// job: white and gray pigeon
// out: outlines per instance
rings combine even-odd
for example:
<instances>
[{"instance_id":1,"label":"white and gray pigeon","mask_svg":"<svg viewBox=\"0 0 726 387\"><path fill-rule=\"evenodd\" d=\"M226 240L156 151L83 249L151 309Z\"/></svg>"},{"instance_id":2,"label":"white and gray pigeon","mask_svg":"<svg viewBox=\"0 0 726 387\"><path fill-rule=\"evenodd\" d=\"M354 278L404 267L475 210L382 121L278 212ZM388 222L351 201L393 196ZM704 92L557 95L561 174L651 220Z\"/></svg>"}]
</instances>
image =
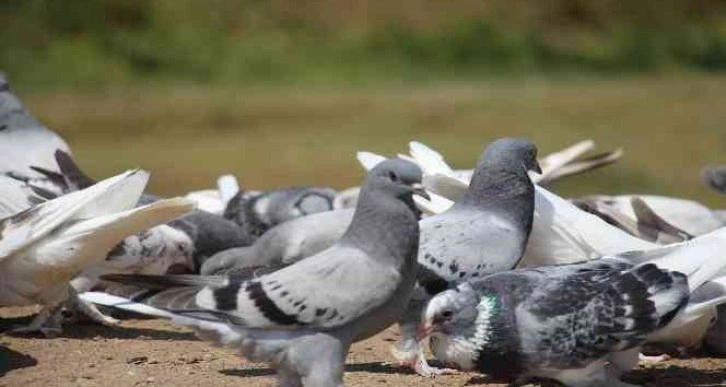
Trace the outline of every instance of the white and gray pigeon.
<instances>
[{"instance_id":1,"label":"white and gray pigeon","mask_svg":"<svg viewBox=\"0 0 726 387\"><path fill-rule=\"evenodd\" d=\"M0 221L0 306L44 305L43 309L28 327L16 330L16 332L40 332L49 334L58 332L57 321L47 321L71 295L70 281L89 267L102 261L109 251L127 236L172 220L192 210L192 203L183 199L168 199L134 209L148 180L148 173L135 170L105 180L85 189L38 204Z\"/></svg>"},{"instance_id":2,"label":"white and gray pigeon","mask_svg":"<svg viewBox=\"0 0 726 387\"><path fill-rule=\"evenodd\" d=\"M252 241L235 223L218 215L196 209L188 214L165 225L159 226L131 238L113 252L119 256L115 261L133 263L136 257L151 263L159 263L171 259L180 263L188 261L189 272L198 272L204 260L217 253L231 248L250 245ZM87 176L68 153L59 150L55 152L59 173L43 171L56 186L51 191L71 192L94 184L95 180ZM157 196L143 193L137 205L144 205L160 200ZM50 197L53 192L44 192L41 188L29 183L38 194ZM169 259L154 260L156 252L164 253L160 257ZM148 271L147 274L161 274ZM146 266L142 261L142 266Z\"/></svg>"},{"instance_id":3,"label":"white and gray pigeon","mask_svg":"<svg viewBox=\"0 0 726 387\"><path fill-rule=\"evenodd\" d=\"M104 285L99 278L102 274L119 273L164 274L169 271L185 273L194 273L193 251L193 242L187 234L165 224L160 224L125 238L108 253L105 260L90 266L71 281L72 289L71 296L64 310L58 308L58 316L52 318L66 322L70 319L61 319L60 314L77 318L87 318L105 324L116 324L118 320L103 314L92 304L83 302L77 298L75 294L95 289L102 289ZM16 176L13 182L9 176L3 176L4 188L3 193L7 195L12 187L19 195L14 195L15 205L14 211L7 215L11 215L31 207L31 203L20 201L22 193L29 191L35 193L28 198L41 198L48 200L92 186L96 182L83 173L69 154L60 150L55 150L55 156L58 172L42 168L33 168L48 178L42 186L34 185L41 179L23 179ZM141 202L151 203L155 200L145 200L142 193ZM20 184L20 189L12 186ZM0 200L1 204L10 200Z\"/></svg>"},{"instance_id":4,"label":"white and gray pigeon","mask_svg":"<svg viewBox=\"0 0 726 387\"><path fill-rule=\"evenodd\" d=\"M618 213L629 219L637 222L641 220L641 215L636 212L638 206L633 206L633 200L640 200L664 221L670 225L692 236L702 235L722 227L726 226L726 222L721 219L709 208L703 204L696 201L687 199L655 195L639 195L619 195L615 196L601 195L594 195L573 199L572 202L581 208L585 207L596 210L595 212Z\"/></svg>"},{"instance_id":5,"label":"white and gray pigeon","mask_svg":"<svg viewBox=\"0 0 726 387\"><path fill-rule=\"evenodd\" d=\"M327 187L290 187L261 192L255 191L251 192L240 191L228 201L223 214L225 218L233 221L248 235L250 240L254 240L260 237L264 232L278 224L297 218L321 212L333 210L337 191Z\"/></svg>"},{"instance_id":6,"label":"white and gray pigeon","mask_svg":"<svg viewBox=\"0 0 726 387\"><path fill-rule=\"evenodd\" d=\"M530 378L554 379L568 386L613 386L624 385L618 378L637 364L640 347L647 342L657 341L664 331L679 330L689 315L688 308L711 308L726 301L725 288L695 296L699 290L710 285L710 280L724 272L726 261L719 259L718 246L726 242L726 229L682 244L640 252L634 252L615 257L606 257L584 263L517 270L495 274L440 293L428 304L419 333L419 339L431 335L432 352L441 360L464 369L472 369L505 379L522 382ZM689 302L691 293L695 298Z\"/></svg>"},{"instance_id":7,"label":"white and gray pigeon","mask_svg":"<svg viewBox=\"0 0 726 387\"><path fill-rule=\"evenodd\" d=\"M468 189L463 198L443 213L425 218L420 222L421 238L419 253L419 275L418 282L422 289L417 292L400 323L404 340L393 351L395 357L402 363L410 366L423 376L432 376L445 371L428 365L424 356L424 352L415 337L416 329L420 322L421 311L430 297L447 288L447 284L465 281L493 273L512 269L516 266L524 253L533 220L534 200L534 186L528 175L529 170L538 171L537 149L531 142L521 139L503 138L489 144L478 161Z\"/></svg>"},{"instance_id":8,"label":"white and gray pigeon","mask_svg":"<svg viewBox=\"0 0 726 387\"><path fill-rule=\"evenodd\" d=\"M630 234L644 240L659 244L676 243L691 239L695 236L669 222L654 210L639 196L631 196L629 202L631 207L626 207L618 201L612 200L601 195L592 195L569 200L577 207Z\"/></svg>"},{"instance_id":9,"label":"white and gray pigeon","mask_svg":"<svg viewBox=\"0 0 726 387\"><path fill-rule=\"evenodd\" d=\"M109 279L143 285L158 289L170 284L191 285L163 290L144 301L157 309L127 301L107 302L114 300L112 296L96 293L86 294L87 299L139 311L173 318L176 322L193 327L205 338L226 346L236 348L250 360L266 362L276 369L279 384L283 386L342 386L344 362L351 343L372 336L394 323L409 300L415 283L419 237L418 219L420 214L412 199L413 194L425 194L421 187L421 170L414 164L398 158L381 164L367 175L352 223L342 238L327 250L273 273L248 281L241 281L233 276L211 277L174 276L158 277L114 276Z\"/></svg>"}]
</instances>

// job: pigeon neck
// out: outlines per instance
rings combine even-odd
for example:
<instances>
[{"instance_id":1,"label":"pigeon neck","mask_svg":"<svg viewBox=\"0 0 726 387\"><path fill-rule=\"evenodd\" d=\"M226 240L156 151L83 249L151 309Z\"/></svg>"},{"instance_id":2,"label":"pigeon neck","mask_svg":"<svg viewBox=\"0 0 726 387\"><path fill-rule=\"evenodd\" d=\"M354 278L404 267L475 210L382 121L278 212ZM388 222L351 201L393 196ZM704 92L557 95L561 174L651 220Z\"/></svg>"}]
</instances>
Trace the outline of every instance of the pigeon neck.
<instances>
[{"instance_id":1,"label":"pigeon neck","mask_svg":"<svg viewBox=\"0 0 726 387\"><path fill-rule=\"evenodd\" d=\"M534 186L525 170L521 168L516 170L490 170L479 170L472 178L469 188L460 202L460 205L477 207L482 209L493 210L510 214L514 219L531 220L534 206Z\"/></svg>"},{"instance_id":2,"label":"pigeon neck","mask_svg":"<svg viewBox=\"0 0 726 387\"><path fill-rule=\"evenodd\" d=\"M393 257L403 260L409 259L415 263L415 258L418 250L419 232L418 223L419 213L409 193L405 198L395 198L385 193L364 189L360 196L351 224L341 239L341 243L356 247L367 252L373 257Z\"/></svg>"},{"instance_id":3,"label":"pigeon neck","mask_svg":"<svg viewBox=\"0 0 726 387\"><path fill-rule=\"evenodd\" d=\"M479 345L475 357L476 366L477 370L494 376L508 379L521 374L523 361L520 349L520 341L513 313L504 305L505 301L491 293L482 297L482 301L478 306L477 327L471 340ZM486 340L476 339L485 336Z\"/></svg>"}]
</instances>

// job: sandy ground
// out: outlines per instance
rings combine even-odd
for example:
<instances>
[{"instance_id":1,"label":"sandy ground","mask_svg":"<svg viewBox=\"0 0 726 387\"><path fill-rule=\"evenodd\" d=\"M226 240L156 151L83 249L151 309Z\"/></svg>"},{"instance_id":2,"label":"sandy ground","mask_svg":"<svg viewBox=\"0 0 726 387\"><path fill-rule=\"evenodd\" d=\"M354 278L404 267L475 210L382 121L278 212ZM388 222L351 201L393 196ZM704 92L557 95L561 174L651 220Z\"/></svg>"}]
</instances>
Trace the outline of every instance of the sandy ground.
<instances>
[{"instance_id":1,"label":"sandy ground","mask_svg":"<svg viewBox=\"0 0 726 387\"><path fill-rule=\"evenodd\" d=\"M250 363L238 357L230 350L215 348L196 339L190 331L159 320L125 320L120 327L106 327L90 324L68 325L62 335L53 339L6 336L0 336L0 386L269 386L274 384L273 371L263 365ZM419 377L389 363L389 348L398 337L396 329L389 329L382 334L353 346L346 369L345 382L347 386L505 386L482 375L465 373L428 379ZM661 364L639 368L626 376L625 381L651 386L668 387L726 385L726 359L701 357L696 359L674 359ZM17 324L27 323L37 309L33 308L0 308L0 331Z\"/></svg>"}]
</instances>

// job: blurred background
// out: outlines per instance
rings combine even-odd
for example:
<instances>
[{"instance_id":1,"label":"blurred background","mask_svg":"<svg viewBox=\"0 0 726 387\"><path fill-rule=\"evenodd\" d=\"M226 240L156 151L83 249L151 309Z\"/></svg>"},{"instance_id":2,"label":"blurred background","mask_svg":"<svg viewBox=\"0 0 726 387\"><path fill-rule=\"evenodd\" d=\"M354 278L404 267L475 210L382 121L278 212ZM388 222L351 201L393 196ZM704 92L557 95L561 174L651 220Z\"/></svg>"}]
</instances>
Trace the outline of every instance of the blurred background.
<instances>
[{"instance_id":1,"label":"blurred background","mask_svg":"<svg viewBox=\"0 0 726 387\"><path fill-rule=\"evenodd\" d=\"M406 150L408 140L417 139L440 150L454 166L470 169L485 143L499 136L523 136L534 140L543 155L586 138L594 139L602 151L624 146L625 156L619 163L596 172L558 183L557 190L567 195L599 193L656 193L689 197L726 208L726 201L699 183L701 166L726 162L726 0L488 0L395 0L4 0L0 2L0 70L8 74L12 87L34 114L68 140L81 166L95 177L104 177L137 166L152 171L151 190L166 195L212 186L219 173L235 173L246 188L257 189L302 184L342 188L358 184L363 174L354 157L355 150L367 150L390 155Z\"/></svg>"}]
</instances>

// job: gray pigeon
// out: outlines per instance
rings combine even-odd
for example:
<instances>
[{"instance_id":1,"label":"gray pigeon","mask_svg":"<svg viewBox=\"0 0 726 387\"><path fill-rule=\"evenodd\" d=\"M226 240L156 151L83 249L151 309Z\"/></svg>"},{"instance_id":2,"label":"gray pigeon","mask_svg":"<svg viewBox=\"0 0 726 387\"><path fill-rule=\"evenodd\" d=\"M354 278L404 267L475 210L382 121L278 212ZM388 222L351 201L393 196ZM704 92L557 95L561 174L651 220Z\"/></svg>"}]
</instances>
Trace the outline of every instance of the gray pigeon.
<instances>
[{"instance_id":1,"label":"gray pigeon","mask_svg":"<svg viewBox=\"0 0 726 387\"><path fill-rule=\"evenodd\" d=\"M475 370L516 383L522 383L532 378L554 379L568 386L608 387L629 385L619 381L620 372L633 364L620 367L623 359L637 361L637 351L650 335L667 325L688 302L689 288L687 275L659 268L654 263L644 263L636 266L626 260L617 258L604 258L586 263L516 270L494 274L474 282L460 284L456 289L444 291L432 299L426 310L423 323L419 330L419 339L430 335L432 350L437 358L468 370Z\"/></svg>"},{"instance_id":2,"label":"gray pigeon","mask_svg":"<svg viewBox=\"0 0 726 387\"><path fill-rule=\"evenodd\" d=\"M224 217L233 221L239 225L252 241L256 239L273 226L300 217L332 210L337 193L333 188L321 187L291 187L261 192L239 192L229 200L223 214Z\"/></svg>"},{"instance_id":3,"label":"gray pigeon","mask_svg":"<svg viewBox=\"0 0 726 387\"><path fill-rule=\"evenodd\" d=\"M726 166L707 166L701 169L701 177L703 182L708 186L721 193L726 193Z\"/></svg>"},{"instance_id":4,"label":"gray pigeon","mask_svg":"<svg viewBox=\"0 0 726 387\"><path fill-rule=\"evenodd\" d=\"M86 294L92 301L173 318L176 322L196 328L202 337L230 347L237 347L249 360L267 362L277 370L278 381L281 386L342 386L345 359L351 343L370 337L394 323L409 300L415 283L419 234L418 218L420 214L412 198L413 193L428 196L421 186L422 171L414 164L398 158L382 163L367 175L352 223L340 240L327 250L273 273L248 281L241 281L234 276L209 277L199 276L110 276L106 279L146 286L159 292L144 301L155 309L126 300L110 302L114 297L100 293Z\"/></svg>"},{"instance_id":5,"label":"gray pigeon","mask_svg":"<svg viewBox=\"0 0 726 387\"><path fill-rule=\"evenodd\" d=\"M432 296L446 288L449 282L459 282L514 268L524 253L533 220L534 202L534 188L527 171L540 169L536 161L537 149L532 143L519 139L504 138L492 142L484 151L478 163L465 196L450 209L440 214L423 219L420 223L421 237L419 256L420 269L418 282L426 292L417 292L400 324L404 336L403 341L394 351L394 355L400 362L410 365L421 375L430 376L447 371L429 366L425 361L423 350L415 338L415 334L425 302Z\"/></svg>"},{"instance_id":6,"label":"gray pigeon","mask_svg":"<svg viewBox=\"0 0 726 387\"><path fill-rule=\"evenodd\" d=\"M12 174L23 178L44 180L47 178L31 167L39 167L53 170L57 170L53 154L57 148L68 152L69 148L65 141L57 134L47 128L30 114L15 94L11 90L5 74L0 73L0 174Z\"/></svg>"},{"instance_id":7,"label":"gray pigeon","mask_svg":"<svg viewBox=\"0 0 726 387\"><path fill-rule=\"evenodd\" d=\"M229 249L218 253L206 260L201 267L200 273L204 275L213 275L227 273L231 270L235 270L263 266L275 266L288 265L313 255L329 247L341 237L350 224L354 213L354 209L344 209L335 211L327 211L297 218L277 225L266 232L250 246Z\"/></svg>"}]
</instances>

